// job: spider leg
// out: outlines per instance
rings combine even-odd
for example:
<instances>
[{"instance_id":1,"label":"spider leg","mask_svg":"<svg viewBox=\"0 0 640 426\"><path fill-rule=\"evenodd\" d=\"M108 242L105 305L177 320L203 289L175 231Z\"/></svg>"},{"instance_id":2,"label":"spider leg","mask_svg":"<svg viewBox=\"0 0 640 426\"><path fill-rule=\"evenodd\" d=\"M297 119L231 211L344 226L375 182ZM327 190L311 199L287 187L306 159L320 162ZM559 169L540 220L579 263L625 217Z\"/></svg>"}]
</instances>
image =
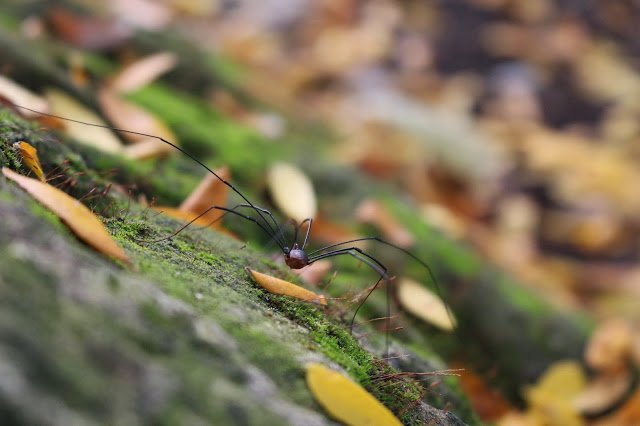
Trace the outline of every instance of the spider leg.
<instances>
[{"instance_id":1,"label":"spider leg","mask_svg":"<svg viewBox=\"0 0 640 426\"><path fill-rule=\"evenodd\" d=\"M226 211L219 217L210 222L208 226L212 225L223 219L223 217L228 213L238 214L234 211L239 208L249 208L253 210L258 210L267 215L271 220L273 227L269 222L265 220L265 224L267 225L269 231L267 232L271 238L275 241L278 246L282 249L286 244L283 237L282 226L278 225L277 221L273 215L269 210L256 206L243 203L228 209L232 211ZM211 208L207 209L203 214L211 210ZM263 218L261 215L259 218Z\"/></svg>"},{"instance_id":2,"label":"spider leg","mask_svg":"<svg viewBox=\"0 0 640 426\"><path fill-rule=\"evenodd\" d=\"M358 312L375 289L379 287L381 281L384 281L386 285L386 325L387 331L385 334L385 348L386 356L388 356L389 344L389 333L391 315L390 292L390 279L387 268L379 261L358 247L348 247L339 249L320 254L310 257L309 264L325 258L343 255L349 255L361 261L380 275L376 283L368 292L356 309L350 321L350 332L353 333L353 326Z\"/></svg>"},{"instance_id":3,"label":"spider leg","mask_svg":"<svg viewBox=\"0 0 640 426\"><path fill-rule=\"evenodd\" d=\"M313 221L313 219L311 218L307 218L302 221L298 227L299 228L303 226L304 224L308 222L307 228L304 240L302 246L302 251L306 247L310 233Z\"/></svg>"},{"instance_id":4,"label":"spider leg","mask_svg":"<svg viewBox=\"0 0 640 426\"><path fill-rule=\"evenodd\" d=\"M238 212L230 208L218 206L211 206L186 224L181 227L169 236L154 240L136 240L138 241L151 243L158 242L169 239L173 237L192 224L201 217L209 212L214 209L223 211L236 215L252 222L259 226L261 229L271 237L273 237L272 232L260 222L255 218ZM279 245L281 249L285 249L281 246L279 241L276 241Z\"/></svg>"}]
</instances>

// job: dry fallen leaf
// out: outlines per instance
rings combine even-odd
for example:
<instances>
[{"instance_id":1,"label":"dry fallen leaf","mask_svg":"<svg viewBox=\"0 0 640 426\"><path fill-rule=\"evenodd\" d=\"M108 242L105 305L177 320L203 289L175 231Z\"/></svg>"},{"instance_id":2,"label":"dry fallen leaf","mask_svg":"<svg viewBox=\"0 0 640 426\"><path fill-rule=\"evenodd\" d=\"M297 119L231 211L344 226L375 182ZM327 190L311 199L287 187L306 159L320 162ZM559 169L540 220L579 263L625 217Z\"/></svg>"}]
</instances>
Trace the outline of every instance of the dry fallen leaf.
<instances>
[{"instance_id":1,"label":"dry fallen leaf","mask_svg":"<svg viewBox=\"0 0 640 426\"><path fill-rule=\"evenodd\" d=\"M290 296L302 300L322 305L327 305L326 299L324 295L319 295L287 281L254 271L249 268L245 268L250 275L252 276L256 283L270 292L276 294Z\"/></svg>"},{"instance_id":2,"label":"dry fallen leaf","mask_svg":"<svg viewBox=\"0 0 640 426\"><path fill-rule=\"evenodd\" d=\"M103 112L116 127L124 130L134 129L136 133L126 132L121 132L122 137L135 144L124 148L124 152L128 157L136 159L144 159L169 153L174 152L174 148L155 137L146 136L141 134L157 136L177 145L177 139L174 133L156 117L141 107L120 98L118 94L108 89L102 89L99 93L98 99Z\"/></svg>"},{"instance_id":3,"label":"dry fallen leaf","mask_svg":"<svg viewBox=\"0 0 640 426\"><path fill-rule=\"evenodd\" d=\"M120 71L111 81L109 86L114 92L125 93L131 92L142 88L157 79L158 77L174 68L178 61L177 55L171 52L161 52L143 58L129 65Z\"/></svg>"},{"instance_id":4,"label":"dry fallen leaf","mask_svg":"<svg viewBox=\"0 0 640 426\"><path fill-rule=\"evenodd\" d=\"M388 241L403 248L407 248L413 245L415 240L412 234L407 230L397 221L383 204L377 201L368 199L362 202L356 210L356 216L361 222L370 223L377 227Z\"/></svg>"},{"instance_id":5,"label":"dry fallen leaf","mask_svg":"<svg viewBox=\"0 0 640 426\"><path fill-rule=\"evenodd\" d=\"M640 390L638 390L628 399L624 405L613 414L593 424L593 426L636 426L640 424Z\"/></svg>"},{"instance_id":6,"label":"dry fallen leaf","mask_svg":"<svg viewBox=\"0 0 640 426\"><path fill-rule=\"evenodd\" d=\"M571 360L558 362L552 364L534 386L525 389L525 397L529 406L529 414L535 417L539 424L558 426L583 426L583 421L573 403L573 399L584 390L586 383L585 375L579 362Z\"/></svg>"},{"instance_id":7,"label":"dry fallen leaf","mask_svg":"<svg viewBox=\"0 0 640 426\"><path fill-rule=\"evenodd\" d=\"M275 163L269 170L267 176L267 183L275 204L284 214L298 222L302 222L304 219L316 217L317 204L315 192L312 184L309 178L298 168L286 163Z\"/></svg>"},{"instance_id":8,"label":"dry fallen leaf","mask_svg":"<svg viewBox=\"0 0 640 426\"><path fill-rule=\"evenodd\" d=\"M218 178L212 174L207 174L189 196L179 207L179 211L192 213L197 215L201 214L213 206L225 206L227 199L229 187ZM199 222L212 224L216 229L220 227L219 219L221 219L225 212L217 209L212 209L201 217L198 221ZM230 172L228 167L222 167L213 171L221 178L228 181L230 178Z\"/></svg>"},{"instance_id":9,"label":"dry fallen leaf","mask_svg":"<svg viewBox=\"0 0 640 426\"><path fill-rule=\"evenodd\" d=\"M452 331L456 325L456 321L452 314L442 300L422 285L414 281L404 277L398 284L398 296L400 303L405 310L431 324L443 330Z\"/></svg>"},{"instance_id":10,"label":"dry fallen leaf","mask_svg":"<svg viewBox=\"0 0 640 426\"><path fill-rule=\"evenodd\" d=\"M592 380L582 392L574 398L573 403L578 411L587 415L597 415L605 412L618 404L628 393L633 383L634 378L631 369L614 374L601 375Z\"/></svg>"},{"instance_id":11,"label":"dry fallen leaf","mask_svg":"<svg viewBox=\"0 0 640 426\"><path fill-rule=\"evenodd\" d=\"M625 321L621 319L613 319L605 322L596 329L591 338L585 351L585 362L593 369L603 372L611 372L613 373L626 370L629 366L629 362L632 346L632 342L633 334L631 326Z\"/></svg>"},{"instance_id":12,"label":"dry fallen leaf","mask_svg":"<svg viewBox=\"0 0 640 426\"><path fill-rule=\"evenodd\" d=\"M0 74L0 95L4 97L13 103L22 106L45 113L49 111L49 105L45 99L36 95L13 81ZM20 109L20 113L25 116L32 117L40 116L37 113L23 109Z\"/></svg>"},{"instance_id":13,"label":"dry fallen leaf","mask_svg":"<svg viewBox=\"0 0 640 426\"><path fill-rule=\"evenodd\" d=\"M46 182L44 175L37 153L37 151L33 146L26 142L21 141L17 142L12 145L18 150L22 158L24 163L37 177L41 182Z\"/></svg>"},{"instance_id":14,"label":"dry fallen leaf","mask_svg":"<svg viewBox=\"0 0 640 426\"><path fill-rule=\"evenodd\" d=\"M190 212L182 211L173 207L163 206L153 206L153 210L157 211L165 215L181 221L187 223L202 227L209 227L234 239L239 241L241 239L231 231L221 227L218 222L212 224L210 220L201 218L197 218L197 214Z\"/></svg>"},{"instance_id":15,"label":"dry fallen leaf","mask_svg":"<svg viewBox=\"0 0 640 426\"><path fill-rule=\"evenodd\" d=\"M130 263L128 256L113 240L100 220L85 206L81 202L52 186L34 179L18 174L7 168L2 168L3 175L15 182L59 217L76 235L80 239L102 253L126 263Z\"/></svg>"},{"instance_id":16,"label":"dry fallen leaf","mask_svg":"<svg viewBox=\"0 0 640 426\"><path fill-rule=\"evenodd\" d=\"M306 380L309 388L314 397L332 417L348 425L355 426L384 426L401 425L397 418L383 405L364 389L362 387L340 373L317 363L311 363L306 366Z\"/></svg>"},{"instance_id":17,"label":"dry fallen leaf","mask_svg":"<svg viewBox=\"0 0 640 426\"><path fill-rule=\"evenodd\" d=\"M122 151L122 145L120 141L113 132L108 129L100 127L88 126L77 122L65 121L66 134L83 143L111 153L117 153ZM61 91L54 89L49 89L46 93L46 97L50 104L52 114L67 117L73 117L75 120L102 126L108 125L86 107Z\"/></svg>"}]
</instances>

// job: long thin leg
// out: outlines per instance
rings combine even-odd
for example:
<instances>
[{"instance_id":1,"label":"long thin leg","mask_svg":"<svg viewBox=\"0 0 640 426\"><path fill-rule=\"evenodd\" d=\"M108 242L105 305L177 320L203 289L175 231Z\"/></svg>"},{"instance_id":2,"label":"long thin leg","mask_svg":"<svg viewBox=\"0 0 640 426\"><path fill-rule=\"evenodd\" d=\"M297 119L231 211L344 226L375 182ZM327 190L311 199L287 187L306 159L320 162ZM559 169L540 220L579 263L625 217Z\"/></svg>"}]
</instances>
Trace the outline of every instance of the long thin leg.
<instances>
[{"instance_id":1,"label":"long thin leg","mask_svg":"<svg viewBox=\"0 0 640 426\"><path fill-rule=\"evenodd\" d=\"M276 220L270 211L266 209L259 207L255 206L251 206L243 203L244 204L239 204L229 209L234 211L238 208L250 208L253 210L257 209L268 215L272 221L275 227L269 226L270 231L269 235L276 243L282 250L286 243L282 235L282 227L278 224ZM229 212L225 211L221 216L215 219L207 225L210 226L219 221Z\"/></svg>"},{"instance_id":2,"label":"long thin leg","mask_svg":"<svg viewBox=\"0 0 640 426\"><path fill-rule=\"evenodd\" d=\"M310 233L312 227L313 219L311 218L306 218L300 223L299 227L303 227L304 223L308 222L307 228L304 240L302 246L302 251L306 247Z\"/></svg>"},{"instance_id":3,"label":"long thin leg","mask_svg":"<svg viewBox=\"0 0 640 426\"><path fill-rule=\"evenodd\" d=\"M268 223L266 219L263 215L263 209L257 207L234 186L229 182L217 174L210 168L194 156L184 149L173 143L168 141L160 136L113 127L94 123L90 123L59 116L53 114L45 113L7 101L7 102L16 107L42 115L69 121L89 126L109 129L119 132L142 136L153 138L159 140L164 143L171 146L193 160L216 177L225 185L237 194L250 206L256 211L262 220Z\"/></svg>"},{"instance_id":4,"label":"long thin leg","mask_svg":"<svg viewBox=\"0 0 640 426\"><path fill-rule=\"evenodd\" d=\"M361 261L375 271L380 275L375 285L369 291L354 312L350 324L350 332L353 333L353 326L358 312L375 289L377 289L381 281L384 280L387 290L386 322L385 345L385 354L388 358L389 344L389 335L391 316L390 293L390 278L386 267L379 261L357 247L348 247L317 255L310 260L309 264L324 258L342 255L349 255Z\"/></svg>"},{"instance_id":5,"label":"long thin leg","mask_svg":"<svg viewBox=\"0 0 640 426\"><path fill-rule=\"evenodd\" d=\"M245 219L255 223L257 225L266 233L271 237L272 235L268 229L261 223L257 219L243 214L229 208L217 206L211 206L199 215L170 235L156 240L137 240L150 243L159 242L173 237L192 224L201 217L206 214L210 211L214 209L224 211L228 213L234 214ZM279 248L284 249L283 246Z\"/></svg>"}]
</instances>

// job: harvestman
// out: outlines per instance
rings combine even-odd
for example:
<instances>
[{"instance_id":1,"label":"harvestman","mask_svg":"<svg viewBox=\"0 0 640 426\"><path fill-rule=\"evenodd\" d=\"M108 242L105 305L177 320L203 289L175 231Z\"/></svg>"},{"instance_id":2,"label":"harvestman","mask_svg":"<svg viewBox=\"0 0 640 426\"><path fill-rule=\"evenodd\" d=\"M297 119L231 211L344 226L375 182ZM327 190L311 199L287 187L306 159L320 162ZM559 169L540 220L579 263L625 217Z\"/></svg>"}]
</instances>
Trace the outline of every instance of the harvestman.
<instances>
[{"instance_id":1,"label":"harvestman","mask_svg":"<svg viewBox=\"0 0 640 426\"><path fill-rule=\"evenodd\" d=\"M276 219L270 211L255 205L233 185L187 151L162 137L150 134L117 128L105 125L85 122L42 112L11 103L13 106L42 115L90 126L110 129L114 131L153 138L173 147L194 161L205 169L242 198L244 202L233 207L211 206L192 220L167 237L155 241L159 241L173 237L204 215L213 210L223 211L227 214L232 214L254 223L268 235L278 246L283 253L285 262L290 269L300 269L326 258L344 255L352 256L365 264L379 275L377 282L367 293L361 303L357 306L350 323L350 330L352 331L356 315L373 291L378 288L382 280L386 284L387 298L387 313L386 320L388 329L390 321L390 284L391 278L388 273L388 269L378 260L353 244L364 241L375 241L400 251L413 259L424 267L435 286L439 296L442 300L442 292L429 265L408 250L377 237L362 237L326 246L308 253L305 251L309 238L313 222L313 218L307 218L299 224L294 223L295 228L293 243L290 248L286 242ZM302 244L298 243L298 232L306 225L305 235ZM240 209L250 209L257 213L257 217L253 217L238 211ZM447 311L451 316L448 306Z\"/></svg>"}]
</instances>

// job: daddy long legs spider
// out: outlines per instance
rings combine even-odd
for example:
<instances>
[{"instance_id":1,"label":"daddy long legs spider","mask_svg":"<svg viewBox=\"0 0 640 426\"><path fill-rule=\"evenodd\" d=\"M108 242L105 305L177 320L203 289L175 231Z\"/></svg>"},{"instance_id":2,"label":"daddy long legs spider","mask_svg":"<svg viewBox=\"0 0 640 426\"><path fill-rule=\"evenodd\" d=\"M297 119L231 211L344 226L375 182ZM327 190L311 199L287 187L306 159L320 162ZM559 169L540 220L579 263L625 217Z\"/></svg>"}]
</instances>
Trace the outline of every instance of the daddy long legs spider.
<instances>
[{"instance_id":1,"label":"daddy long legs spider","mask_svg":"<svg viewBox=\"0 0 640 426\"><path fill-rule=\"evenodd\" d=\"M391 277L388 268L379 260L358 246L357 243L370 241L390 247L409 257L423 267L441 299L443 295L431 267L424 261L408 250L378 237L372 236L351 239L319 248L309 252L306 250L311 234L313 219L309 218L303 220L298 224L294 222L294 234L291 244L287 244L283 232L283 228L270 211L253 203L236 187L186 150L179 146L161 137L156 135L76 120L42 112L18 105L12 104L13 106L39 114L88 126L106 128L114 131L152 138L160 141L174 148L201 166L240 197L244 201L232 207L213 205L168 236L157 240L141 240L145 242L155 242L171 238L211 211L216 210L223 211L223 215L230 214L255 224L278 246L288 267L292 269L301 269L323 259L340 256L350 256L358 260L375 272L378 276L377 282L367 290L364 296L356 308L350 322L350 330L352 331L356 316L363 305L372 293L384 283L387 294L385 325L386 332L385 345L388 352L390 324L391 320L390 289ZM304 228L304 238L299 243L298 234ZM451 317L450 311L447 306L447 314Z\"/></svg>"}]
</instances>

